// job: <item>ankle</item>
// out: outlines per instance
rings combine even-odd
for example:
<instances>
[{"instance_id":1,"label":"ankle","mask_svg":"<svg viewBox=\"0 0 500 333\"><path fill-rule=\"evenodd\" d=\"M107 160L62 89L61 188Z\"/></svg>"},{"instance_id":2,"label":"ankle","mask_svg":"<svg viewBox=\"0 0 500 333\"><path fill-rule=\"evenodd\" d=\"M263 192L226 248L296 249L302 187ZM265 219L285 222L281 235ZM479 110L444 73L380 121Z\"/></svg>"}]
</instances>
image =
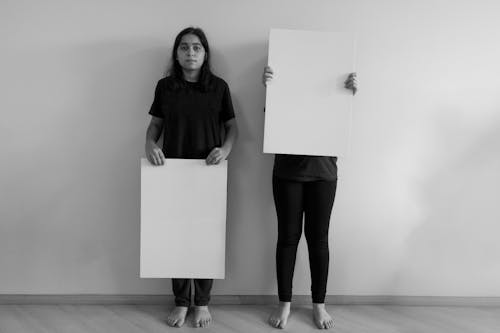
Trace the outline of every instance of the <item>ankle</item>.
<instances>
[{"instance_id":1,"label":"ankle","mask_svg":"<svg viewBox=\"0 0 500 333\"><path fill-rule=\"evenodd\" d=\"M291 306L291 302L281 302L280 300L279 305L279 307L286 310L287 309L289 310Z\"/></svg>"},{"instance_id":2,"label":"ankle","mask_svg":"<svg viewBox=\"0 0 500 333\"><path fill-rule=\"evenodd\" d=\"M195 309L204 310L208 310L208 305L195 305Z\"/></svg>"},{"instance_id":3,"label":"ankle","mask_svg":"<svg viewBox=\"0 0 500 333\"><path fill-rule=\"evenodd\" d=\"M325 307L325 304L323 303L313 303L313 309L316 310L321 310L323 309L324 311Z\"/></svg>"},{"instance_id":4,"label":"ankle","mask_svg":"<svg viewBox=\"0 0 500 333\"><path fill-rule=\"evenodd\" d=\"M181 305L180 307L180 305L176 305L174 309L179 310L187 311L188 310L188 306Z\"/></svg>"}]
</instances>

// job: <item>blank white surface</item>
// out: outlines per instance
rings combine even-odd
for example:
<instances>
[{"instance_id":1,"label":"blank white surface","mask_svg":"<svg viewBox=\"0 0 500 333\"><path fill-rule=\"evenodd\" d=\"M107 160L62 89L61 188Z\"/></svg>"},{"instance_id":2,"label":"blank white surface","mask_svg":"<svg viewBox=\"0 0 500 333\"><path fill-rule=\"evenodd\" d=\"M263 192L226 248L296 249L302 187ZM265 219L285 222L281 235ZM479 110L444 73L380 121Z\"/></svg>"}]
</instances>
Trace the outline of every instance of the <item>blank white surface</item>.
<instances>
[{"instance_id":1,"label":"blank white surface","mask_svg":"<svg viewBox=\"0 0 500 333\"><path fill-rule=\"evenodd\" d=\"M208 278L223 279L225 272L225 238L227 175L227 160L217 165L207 166L204 160L176 159L167 159L164 166L154 166L145 159L141 159L141 277L150 278Z\"/></svg>"},{"instance_id":2,"label":"blank white surface","mask_svg":"<svg viewBox=\"0 0 500 333\"><path fill-rule=\"evenodd\" d=\"M352 36L345 33L273 29L270 31L268 64L274 71L273 81L267 86L264 140L264 152L306 155L343 156L347 152L351 119L351 92L344 88L344 82L348 74L353 71L354 45Z\"/></svg>"}]
</instances>

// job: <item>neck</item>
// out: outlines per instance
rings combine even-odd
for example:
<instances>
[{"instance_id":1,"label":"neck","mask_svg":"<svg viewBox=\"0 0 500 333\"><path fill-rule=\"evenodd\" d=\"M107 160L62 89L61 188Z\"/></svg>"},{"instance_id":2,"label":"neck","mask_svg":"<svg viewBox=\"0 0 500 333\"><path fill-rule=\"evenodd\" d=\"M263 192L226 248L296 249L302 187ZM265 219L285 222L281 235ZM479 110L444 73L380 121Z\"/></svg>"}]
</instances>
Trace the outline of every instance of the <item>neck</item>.
<instances>
[{"instance_id":1,"label":"neck","mask_svg":"<svg viewBox=\"0 0 500 333\"><path fill-rule=\"evenodd\" d=\"M183 76L186 81L191 82L197 82L199 78L200 70L187 70L183 69Z\"/></svg>"}]
</instances>

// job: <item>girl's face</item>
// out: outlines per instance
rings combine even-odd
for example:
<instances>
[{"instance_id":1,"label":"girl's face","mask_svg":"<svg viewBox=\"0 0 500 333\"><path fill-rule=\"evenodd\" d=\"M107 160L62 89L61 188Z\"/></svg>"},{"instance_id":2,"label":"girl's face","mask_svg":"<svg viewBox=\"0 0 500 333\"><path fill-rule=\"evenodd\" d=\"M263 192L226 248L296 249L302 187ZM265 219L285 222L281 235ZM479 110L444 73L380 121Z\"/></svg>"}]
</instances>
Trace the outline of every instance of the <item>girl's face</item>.
<instances>
[{"instance_id":1,"label":"girl's face","mask_svg":"<svg viewBox=\"0 0 500 333\"><path fill-rule=\"evenodd\" d=\"M184 70L194 71L199 70L202 66L205 60L206 54L205 50L199 39L196 35L192 34L187 34L182 37L176 52L177 52L177 59L179 63Z\"/></svg>"}]
</instances>

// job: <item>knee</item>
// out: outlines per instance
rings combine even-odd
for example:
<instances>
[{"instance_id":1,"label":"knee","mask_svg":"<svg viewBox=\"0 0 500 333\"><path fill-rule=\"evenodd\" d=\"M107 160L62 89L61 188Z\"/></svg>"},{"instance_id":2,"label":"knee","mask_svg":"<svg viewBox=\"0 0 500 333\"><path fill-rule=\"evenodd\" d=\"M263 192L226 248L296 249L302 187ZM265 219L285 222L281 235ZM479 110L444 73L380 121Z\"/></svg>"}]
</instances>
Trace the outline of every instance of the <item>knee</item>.
<instances>
[{"instance_id":1,"label":"knee","mask_svg":"<svg viewBox=\"0 0 500 333\"><path fill-rule=\"evenodd\" d=\"M328 234L322 235L315 235L307 234L306 232L306 237L308 248L311 250L316 250L320 251L323 250L327 250L329 249L329 245Z\"/></svg>"},{"instance_id":2,"label":"knee","mask_svg":"<svg viewBox=\"0 0 500 333\"><path fill-rule=\"evenodd\" d=\"M291 235L278 235L278 240L277 245L282 248L285 247L297 247L299 243L301 235L299 234L295 234Z\"/></svg>"}]
</instances>

